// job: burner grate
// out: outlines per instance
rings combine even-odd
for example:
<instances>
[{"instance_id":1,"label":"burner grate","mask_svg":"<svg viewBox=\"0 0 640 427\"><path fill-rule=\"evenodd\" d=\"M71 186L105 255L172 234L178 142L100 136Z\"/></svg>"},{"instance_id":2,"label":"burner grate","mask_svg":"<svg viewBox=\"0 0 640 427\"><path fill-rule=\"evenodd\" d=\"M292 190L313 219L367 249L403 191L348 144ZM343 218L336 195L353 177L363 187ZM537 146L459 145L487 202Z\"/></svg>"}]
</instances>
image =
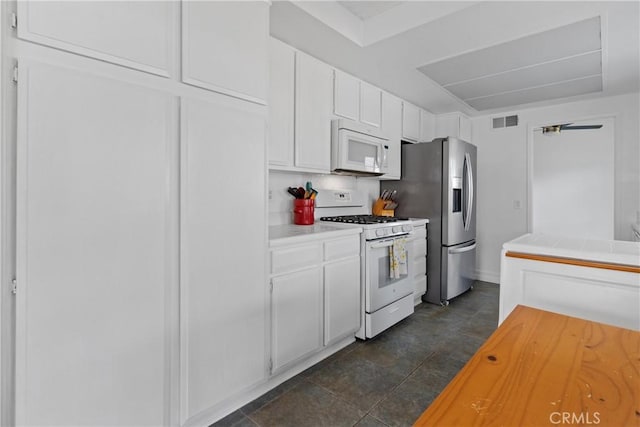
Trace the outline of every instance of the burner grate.
<instances>
[{"instance_id":1,"label":"burner grate","mask_svg":"<svg viewBox=\"0 0 640 427\"><path fill-rule=\"evenodd\" d=\"M402 220L407 220L407 218L389 217L385 216L365 215L350 215L348 216L341 216L321 217L320 220L322 221L337 222L341 223L364 224L378 224L391 223L396 222Z\"/></svg>"}]
</instances>

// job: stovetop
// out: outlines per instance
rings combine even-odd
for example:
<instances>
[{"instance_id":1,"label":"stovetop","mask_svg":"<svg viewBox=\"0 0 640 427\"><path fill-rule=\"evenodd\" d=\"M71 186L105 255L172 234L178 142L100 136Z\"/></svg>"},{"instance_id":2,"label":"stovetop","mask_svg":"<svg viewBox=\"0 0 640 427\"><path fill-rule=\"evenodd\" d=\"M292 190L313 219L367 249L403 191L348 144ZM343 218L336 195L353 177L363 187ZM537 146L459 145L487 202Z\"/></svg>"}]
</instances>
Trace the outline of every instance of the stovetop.
<instances>
[{"instance_id":1,"label":"stovetop","mask_svg":"<svg viewBox=\"0 0 640 427\"><path fill-rule=\"evenodd\" d=\"M356 224L360 225L375 224L379 224L394 223L400 221L408 221L408 218L389 217L385 216L365 215L351 215L347 216L341 216L321 217L320 220L341 223Z\"/></svg>"},{"instance_id":2,"label":"stovetop","mask_svg":"<svg viewBox=\"0 0 640 427\"><path fill-rule=\"evenodd\" d=\"M361 227L363 230L363 238L366 240L375 240L379 239L406 235L413 231L413 227L411 221L407 218L391 217L368 215L351 215L349 216L343 216L321 217L320 220L335 226L344 227Z\"/></svg>"}]
</instances>

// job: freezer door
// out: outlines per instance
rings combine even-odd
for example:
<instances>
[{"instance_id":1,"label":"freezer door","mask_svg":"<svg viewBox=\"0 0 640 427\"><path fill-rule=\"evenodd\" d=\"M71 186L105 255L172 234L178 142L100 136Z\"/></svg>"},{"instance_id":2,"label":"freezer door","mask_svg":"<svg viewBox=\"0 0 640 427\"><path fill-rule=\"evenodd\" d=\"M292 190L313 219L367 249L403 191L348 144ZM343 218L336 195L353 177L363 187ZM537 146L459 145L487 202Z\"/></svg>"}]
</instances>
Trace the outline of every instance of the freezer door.
<instances>
[{"instance_id":1,"label":"freezer door","mask_svg":"<svg viewBox=\"0 0 640 427\"><path fill-rule=\"evenodd\" d=\"M455 138L445 138L443 142L442 160L443 164L442 219L442 245L451 246L475 240L476 218L476 203L475 199L476 177L476 160L477 150L474 145Z\"/></svg>"},{"instance_id":2,"label":"freezer door","mask_svg":"<svg viewBox=\"0 0 640 427\"><path fill-rule=\"evenodd\" d=\"M449 247L442 247L442 260L443 264L442 273L442 285L441 294L442 302L447 301L470 289L473 283L475 275L475 267L476 245L475 240L461 245Z\"/></svg>"}]
</instances>

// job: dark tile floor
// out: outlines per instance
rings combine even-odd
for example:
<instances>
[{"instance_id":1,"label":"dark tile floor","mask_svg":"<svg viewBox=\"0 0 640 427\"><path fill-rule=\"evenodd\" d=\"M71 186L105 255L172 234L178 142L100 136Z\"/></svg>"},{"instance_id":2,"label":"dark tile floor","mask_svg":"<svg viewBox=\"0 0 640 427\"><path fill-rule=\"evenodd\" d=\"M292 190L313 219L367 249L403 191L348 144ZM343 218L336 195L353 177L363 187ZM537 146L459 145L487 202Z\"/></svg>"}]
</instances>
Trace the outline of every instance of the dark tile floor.
<instances>
[{"instance_id":1,"label":"dark tile floor","mask_svg":"<svg viewBox=\"0 0 640 427\"><path fill-rule=\"evenodd\" d=\"M414 314L371 340L356 342L284 383L213 425L217 427L276 426L410 426L438 395L497 326L499 286L491 283L476 282L474 289L456 298L446 307L423 303L418 306Z\"/></svg>"}]
</instances>

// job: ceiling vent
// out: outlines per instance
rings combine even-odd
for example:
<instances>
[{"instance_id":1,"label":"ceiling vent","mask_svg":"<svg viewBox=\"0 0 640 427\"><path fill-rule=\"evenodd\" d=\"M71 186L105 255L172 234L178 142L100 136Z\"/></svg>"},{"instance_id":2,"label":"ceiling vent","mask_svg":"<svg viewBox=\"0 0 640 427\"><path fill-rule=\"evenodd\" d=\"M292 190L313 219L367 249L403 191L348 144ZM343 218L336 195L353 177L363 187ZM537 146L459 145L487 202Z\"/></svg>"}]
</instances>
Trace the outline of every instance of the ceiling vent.
<instances>
[{"instance_id":1,"label":"ceiling vent","mask_svg":"<svg viewBox=\"0 0 640 427\"><path fill-rule=\"evenodd\" d=\"M492 128L495 129L509 127L514 127L518 125L518 115L511 115L504 117L494 117L492 120Z\"/></svg>"}]
</instances>

